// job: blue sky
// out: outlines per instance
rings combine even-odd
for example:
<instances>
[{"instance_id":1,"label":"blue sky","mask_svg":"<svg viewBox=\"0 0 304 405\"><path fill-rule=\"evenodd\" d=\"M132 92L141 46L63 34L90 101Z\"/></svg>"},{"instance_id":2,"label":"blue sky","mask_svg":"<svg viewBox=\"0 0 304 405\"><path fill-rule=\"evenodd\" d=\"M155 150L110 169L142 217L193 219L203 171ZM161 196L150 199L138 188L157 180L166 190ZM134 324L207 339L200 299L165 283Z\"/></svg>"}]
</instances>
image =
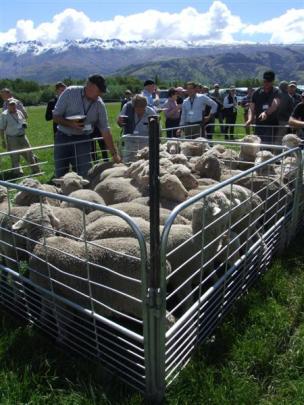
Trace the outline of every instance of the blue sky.
<instances>
[{"instance_id":1,"label":"blue sky","mask_svg":"<svg viewBox=\"0 0 304 405\"><path fill-rule=\"evenodd\" d=\"M162 13L179 14L185 9L192 7L198 12L197 23L202 25L205 30L200 38L198 29L192 31L188 26L183 38L176 39L204 39L212 40L210 33L205 27L204 20L208 26L213 14L218 18L223 12L225 16L223 22L225 31L214 40L224 42L246 40L255 42L260 41L284 41L285 30L290 42L304 42L304 0L266 0L262 1L234 0L209 1L199 0L188 1L180 0L153 0L153 2L146 2L142 0L54 0L11 0L9 1L1 1L0 28L0 44L15 37L12 30L8 36L8 31L15 29L18 20L32 20L32 26L21 27L18 32L17 40L22 39L23 32L26 41L30 36L39 37L39 31L33 32L41 23L51 23L55 14L60 14L67 9L73 9L86 15L90 21L97 22L112 21L118 14L126 17L142 13L149 9L157 10ZM122 32L116 28L105 32L115 33L117 37L139 37L140 33L129 35L126 26ZM167 25L164 20L161 15L146 19L147 26L154 17L156 26L160 22L162 28ZM78 19L74 15L73 19L75 26L71 27L75 35L82 35L77 27ZM216 30L223 29L220 22L218 27L213 24L210 29ZM63 38L56 36L51 37L50 41L55 41ZM292 20L297 18L297 26L293 27ZM283 31L281 35L276 34L278 27ZM205 15L206 19L200 19L198 15ZM103 24L95 27L104 30ZM126 25L131 22L136 20L125 20ZM48 40L44 31L44 41ZM168 30L172 29L172 25L168 25ZM155 36L155 30L149 34ZM175 30L180 31L177 25ZM295 31L292 35L289 30ZM275 17L279 20L272 21ZM217 8L213 4L217 2ZM178 22L183 24L182 19ZM51 30L52 26L46 28ZM234 17L239 18L238 22ZM185 19L188 25L189 20ZM291 9L296 9L293 13Z\"/></svg>"}]
</instances>

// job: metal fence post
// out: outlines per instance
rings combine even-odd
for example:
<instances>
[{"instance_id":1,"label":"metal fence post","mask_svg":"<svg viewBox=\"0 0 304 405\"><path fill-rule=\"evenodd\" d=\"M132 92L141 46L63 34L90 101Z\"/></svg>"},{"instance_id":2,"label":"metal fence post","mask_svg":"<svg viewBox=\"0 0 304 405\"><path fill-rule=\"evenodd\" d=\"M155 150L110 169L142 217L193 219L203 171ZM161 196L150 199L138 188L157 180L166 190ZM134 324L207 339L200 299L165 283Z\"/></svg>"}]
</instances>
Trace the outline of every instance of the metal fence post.
<instances>
[{"instance_id":1,"label":"metal fence post","mask_svg":"<svg viewBox=\"0 0 304 405\"><path fill-rule=\"evenodd\" d=\"M160 272L160 238L159 215L159 200L160 196L159 181L159 151L160 137L159 116L149 116L149 175L150 219L150 271L148 280L147 303L147 308L148 330L145 336L148 341L145 345L145 353L147 373L147 390L146 395L149 402L153 404L161 403L164 397L165 385L164 371L165 367L165 317L166 309L164 293L161 288Z\"/></svg>"}]
</instances>

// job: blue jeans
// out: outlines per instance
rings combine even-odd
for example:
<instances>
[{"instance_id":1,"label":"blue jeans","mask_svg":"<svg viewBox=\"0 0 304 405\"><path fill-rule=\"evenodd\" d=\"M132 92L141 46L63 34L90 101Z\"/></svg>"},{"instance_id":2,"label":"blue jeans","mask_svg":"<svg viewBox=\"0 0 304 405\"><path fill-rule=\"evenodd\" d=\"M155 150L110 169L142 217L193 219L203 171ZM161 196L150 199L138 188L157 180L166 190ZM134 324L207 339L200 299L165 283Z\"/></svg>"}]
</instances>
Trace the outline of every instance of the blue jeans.
<instances>
[{"instance_id":1,"label":"blue jeans","mask_svg":"<svg viewBox=\"0 0 304 405\"><path fill-rule=\"evenodd\" d=\"M61 177L69 171L71 164L73 171L82 176L86 176L91 166L91 144L90 135L73 135L69 136L58 130L57 131L55 137L54 153L55 169L55 177Z\"/></svg>"}]
</instances>

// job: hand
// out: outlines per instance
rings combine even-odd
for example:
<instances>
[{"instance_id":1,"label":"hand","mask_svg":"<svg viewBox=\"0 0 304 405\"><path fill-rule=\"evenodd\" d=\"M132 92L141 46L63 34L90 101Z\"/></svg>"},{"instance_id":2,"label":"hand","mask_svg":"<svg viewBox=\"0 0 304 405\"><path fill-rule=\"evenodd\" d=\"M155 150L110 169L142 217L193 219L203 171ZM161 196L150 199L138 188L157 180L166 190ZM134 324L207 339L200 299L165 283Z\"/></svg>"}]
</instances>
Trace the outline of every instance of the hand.
<instances>
[{"instance_id":1,"label":"hand","mask_svg":"<svg viewBox=\"0 0 304 405\"><path fill-rule=\"evenodd\" d=\"M123 126L125 125L125 120L123 116L118 116L117 120L117 124L122 127Z\"/></svg>"},{"instance_id":2,"label":"hand","mask_svg":"<svg viewBox=\"0 0 304 405\"><path fill-rule=\"evenodd\" d=\"M120 156L117 152L113 152L115 153L112 153L112 156L115 163L121 163L122 161L121 157Z\"/></svg>"},{"instance_id":3,"label":"hand","mask_svg":"<svg viewBox=\"0 0 304 405\"><path fill-rule=\"evenodd\" d=\"M267 113L266 112L262 112L259 116L258 119L261 121L265 121L267 118Z\"/></svg>"},{"instance_id":4,"label":"hand","mask_svg":"<svg viewBox=\"0 0 304 405\"><path fill-rule=\"evenodd\" d=\"M207 115L209 116L205 116L203 120L204 123L208 123L210 121L211 115Z\"/></svg>"},{"instance_id":5,"label":"hand","mask_svg":"<svg viewBox=\"0 0 304 405\"><path fill-rule=\"evenodd\" d=\"M245 127L250 127L251 123L252 122L248 120L248 121L245 122Z\"/></svg>"},{"instance_id":6,"label":"hand","mask_svg":"<svg viewBox=\"0 0 304 405\"><path fill-rule=\"evenodd\" d=\"M81 130L84 128L84 124L83 122L69 121L68 120L69 124L69 127L74 129Z\"/></svg>"},{"instance_id":7,"label":"hand","mask_svg":"<svg viewBox=\"0 0 304 405\"><path fill-rule=\"evenodd\" d=\"M180 137L181 135L181 129L177 129L176 134L177 137Z\"/></svg>"}]
</instances>

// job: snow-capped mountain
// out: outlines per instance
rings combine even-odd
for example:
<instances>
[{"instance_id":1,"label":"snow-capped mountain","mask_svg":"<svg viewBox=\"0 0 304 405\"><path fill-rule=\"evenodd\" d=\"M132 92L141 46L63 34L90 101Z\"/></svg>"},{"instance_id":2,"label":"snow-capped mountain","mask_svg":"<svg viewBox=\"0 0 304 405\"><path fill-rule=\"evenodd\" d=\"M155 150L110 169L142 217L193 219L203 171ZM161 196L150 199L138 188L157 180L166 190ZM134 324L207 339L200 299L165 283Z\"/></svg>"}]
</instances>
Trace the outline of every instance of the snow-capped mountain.
<instances>
[{"instance_id":1,"label":"snow-capped mountain","mask_svg":"<svg viewBox=\"0 0 304 405\"><path fill-rule=\"evenodd\" d=\"M37 41L9 43L0 47L0 78L19 78L31 79L46 83L51 83L69 76L75 78L83 78L94 72L100 72L106 75L110 75L115 73L136 75L142 78L155 73L162 78L190 80L201 77L206 77L213 81L220 77L225 78L226 72L237 73L237 77L252 77L260 73L261 69L272 68L278 72L280 77L304 80L304 45L296 45L242 44L221 45L202 42L164 40L132 41L125 42L118 39L107 40L95 39L85 39L81 40L71 40L47 45ZM196 70L194 78L193 74L193 65Z\"/></svg>"}]
</instances>

